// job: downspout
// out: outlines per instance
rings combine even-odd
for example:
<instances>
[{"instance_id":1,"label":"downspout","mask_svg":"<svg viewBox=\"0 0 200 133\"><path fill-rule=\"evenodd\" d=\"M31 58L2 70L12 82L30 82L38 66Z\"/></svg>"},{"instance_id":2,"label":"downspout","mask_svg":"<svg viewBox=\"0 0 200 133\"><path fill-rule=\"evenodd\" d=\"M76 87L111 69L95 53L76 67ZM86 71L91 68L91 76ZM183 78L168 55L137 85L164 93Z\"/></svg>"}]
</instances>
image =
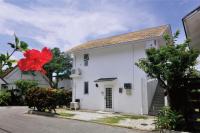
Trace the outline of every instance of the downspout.
<instances>
[{"instance_id":1,"label":"downspout","mask_svg":"<svg viewBox=\"0 0 200 133\"><path fill-rule=\"evenodd\" d=\"M72 93L73 97L73 102L75 102L76 96L76 82L74 77L73 79L73 83L74 89L72 89L73 91L73 95ZM76 69L76 56L74 54L73 61L74 67L72 68Z\"/></svg>"},{"instance_id":2,"label":"downspout","mask_svg":"<svg viewBox=\"0 0 200 133\"><path fill-rule=\"evenodd\" d=\"M140 103L141 107L141 111L140 114L143 115L143 78L141 78L141 93L140 91L141 95L141 105Z\"/></svg>"}]
</instances>

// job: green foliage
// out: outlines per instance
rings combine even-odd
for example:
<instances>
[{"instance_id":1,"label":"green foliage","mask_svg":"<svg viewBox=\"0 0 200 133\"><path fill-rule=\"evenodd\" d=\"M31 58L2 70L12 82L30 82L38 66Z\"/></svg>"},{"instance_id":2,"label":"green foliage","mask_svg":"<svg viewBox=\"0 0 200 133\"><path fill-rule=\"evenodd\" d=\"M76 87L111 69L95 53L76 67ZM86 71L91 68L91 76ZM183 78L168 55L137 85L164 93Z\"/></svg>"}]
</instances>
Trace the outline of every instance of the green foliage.
<instances>
[{"instance_id":1,"label":"green foliage","mask_svg":"<svg viewBox=\"0 0 200 133\"><path fill-rule=\"evenodd\" d=\"M103 118L96 120L96 122L99 122L109 124L116 124L120 122L118 121L129 119L136 119L134 120L141 119L147 119L147 117L146 116L136 115L118 115L120 116L116 116Z\"/></svg>"},{"instance_id":2,"label":"green foliage","mask_svg":"<svg viewBox=\"0 0 200 133\"><path fill-rule=\"evenodd\" d=\"M199 51L192 49L188 49L188 44L184 43L185 44L175 45L165 45L165 46L158 49L153 48L146 50L147 58L141 59L140 58L139 62L135 64L140 67L142 69L150 76L154 78L156 78L164 82L161 82L167 86L164 87L169 88L173 87L173 83L178 79L189 77L191 76L191 71L195 71L194 65L195 66L197 61L196 61L199 54ZM164 83L167 82L167 85Z\"/></svg>"},{"instance_id":3,"label":"green foliage","mask_svg":"<svg viewBox=\"0 0 200 133\"><path fill-rule=\"evenodd\" d=\"M147 57L145 58L140 59L136 64L137 66L147 73L150 77L157 78L158 80L167 92L169 96L170 104L170 106L174 109L180 112L180 108L179 104L182 100L179 96L181 94L179 90L184 90L180 88L184 86L180 84L180 81L184 79L185 78L198 77L200 73L196 70L194 66L196 65L197 61L197 56L198 58L200 52L194 49L190 49L188 46L190 41L186 40L183 44L177 44L179 45L174 44L175 41L179 34L177 31L171 39L169 35L165 35L164 38L166 41L166 45L158 49L152 48L147 50L146 53ZM177 102L176 102L179 98L179 103ZM181 106L184 106L182 102Z\"/></svg>"},{"instance_id":4,"label":"green foliage","mask_svg":"<svg viewBox=\"0 0 200 133\"><path fill-rule=\"evenodd\" d=\"M66 101L66 99L72 98L70 93L68 94L64 91L56 89L46 88L33 88L35 89L30 89L27 93L25 98L28 106L30 107L34 107L35 108L39 111L43 111L48 110L50 113L53 109L55 113L56 106L63 105L63 104L65 105L69 103L61 103L61 101ZM67 102L72 102L70 101L68 99Z\"/></svg>"},{"instance_id":5,"label":"green foliage","mask_svg":"<svg viewBox=\"0 0 200 133\"><path fill-rule=\"evenodd\" d=\"M14 34L15 39L15 43L8 43L11 47L13 49L17 51L24 51L28 49L28 44L26 42L22 41L20 41L18 37Z\"/></svg>"},{"instance_id":6,"label":"green foliage","mask_svg":"<svg viewBox=\"0 0 200 133\"><path fill-rule=\"evenodd\" d=\"M57 88L59 78L60 79L69 79L69 76L71 72L72 64L72 60L69 55L65 55L65 53L60 51L60 49L58 48L54 48L51 50L53 54L53 59L49 63L44 66L44 68L47 72L47 75L50 80L51 84L53 83L52 87ZM55 74L54 78L56 79L54 83L53 80L53 74Z\"/></svg>"},{"instance_id":7,"label":"green foliage","mask_svg":"<svg viewBox=\"0 0 200 133\"><path fill-rule=\"evenodd\" d=\"M75 114L68 113L64 112L61 112L57 114L64 118L67 118L75 116Z\"/></svg>"},{"instance_id":8,"label":"green foliage","mask_svg":"<svg viewBox=\"0 0 200 133\"><path fill-rule=\"evenodd\" d=\"M69 106L71 101L72 101L72 92L69 92L65 90L61 89L57 89L57 105L60 106L64 106L62 105Z\"/></svg>"},{"instance_id":9,"label":"green foliage","mask_svg":"<svg viewBox=\"0 0 200 133\"><path fill-rule=\"evenodd\" d=\"M13 63L17 62L16 61L12 59L13 54L16 52L22 52L28 49L28 44L26 42L22 41L20 41L18 37L15 35L14 34L15 42L13 43L8 43L8 46L9 44L12 50L12 52L10 53L7 52L6 54L1 53L0 56L0 76L4 74L6 71L6 69L8 69L12 67Z\"/></svg>"},{"instance_id":10,"label":"green foliage","mask_svg":"<svg viewBox=\"0 0 200 133\"><path fill-rule=\"evenodd\" d=\"M19 89L21 93L21 95L25 95L26 92L30 89L34 88L38 86L38 82L31 80L17 80L15 83L17 87L17 89Z\"/></svg>"},{"instance_id":11,"label":"green foliage","mask_svg":"<svg viewBox=\"0 0 200 133\"><path fill-rule=\"evenodd\" d=\"M9 104L11 100L11 96L10 92L8 92L5 90L0 90L0 105L3 106L9 105Z\"/></svg>"},{"instance_id":12,"label":"green foliage","mask_svg":"<svg viewBox=\"0 0 200 133\"><path fill-rule=\"evenodd\" d=\"M156 118L156 123L155 121L156 127L156 129L158 129L162 131L164 129L172 130L176 130L177 128L181 128L178 126L182 125L182 124L184 121L182 115L179 113L170 109L169 107L164 107L159 113L157 117Z\"/></svg>"},{"instance_id":13,"label":"green foliage","mask_svg":"<svg viewBox=\"0 0 200 133\"><path fill-rule=\"evenodd\" d=\"M150 77L157 78L160 83L165 90L168 97L169 104L172 110L175 110L176 112L180 112L183 116L186 121L187 119L187 114L189 114L189 104L187 100L188 96L188 86L185 81L188 81L185 79L192 78L199 78L200 76L199 71L195 69L195 65L197 64L197 57L199 56L200 52L197 50L189 48L189 44L190 42L191 41L187 40L182 44L175 44L177 38L179 34L179 31L177 31L172 38L168 35L165 35L164 38L166 41L166 45L158 49L152 48L147 50L146 53L147 57L139 60L140 61L135 64L150 76ZM164 118L160 120L160 122L165 122L169 124L168 120L163 119L168 117L163 117ZM170 115L169 117L173 117L172 112L166 115Z\"/></svg>"}]
</instances>

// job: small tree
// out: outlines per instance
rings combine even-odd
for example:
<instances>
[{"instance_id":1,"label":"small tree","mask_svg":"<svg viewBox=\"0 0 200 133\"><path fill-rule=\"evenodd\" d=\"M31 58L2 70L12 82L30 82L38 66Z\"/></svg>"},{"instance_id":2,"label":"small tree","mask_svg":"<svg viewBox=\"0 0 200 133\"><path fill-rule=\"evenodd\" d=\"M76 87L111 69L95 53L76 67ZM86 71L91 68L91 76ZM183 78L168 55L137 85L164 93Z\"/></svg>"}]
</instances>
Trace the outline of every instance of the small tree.
<instances>
[{"instance_id":1,"label":"small tree","mask_svg":"<svg viewBox=\"0 0 200 133\"><path fill-rule=\"evenodd\" d=\"M158 49L152 48L147 50L146 53L147 57L139 60L140 61L135 64L139 67L149 75L150 77L157 78L162 85L166 92L167 92L169 101L171 108L177 111L178 112L182 112L182 114L187 107L187 106L185 102L187 98L186 92L183 88L184 85L179 82L185 78L188 78L198 76L196 72L198 72L197 71L194 66L195 66L197 62L197 58L199 55L199 51L192 49L188 48L189 42L187 39L183 44L175 44L177 38L179 34L179 31L177 31L172 38L168 35L164 35L164 39L166 40L166 45Z\"/></svg>"},{"instance_id":2,"label":"small tree","mask_svg":"<svg viewBox=\"0 0 200 133\"><path fill-rule=\"evenodd\" d=\"M60 49L58 48L54 48L51 50L53 54L53 58L51 62L47 63L44 67L44 68L47 72L47 75L50 80L50 84L51 84L53 88L57 88L58 87L58 83L59 79L69 79L69 76L71 72L72 64L72 60L69 55L65 55L65 53L60 51ZM55 78L55 81L53 81L53 78Z\"/></svg>"}]
</instances>

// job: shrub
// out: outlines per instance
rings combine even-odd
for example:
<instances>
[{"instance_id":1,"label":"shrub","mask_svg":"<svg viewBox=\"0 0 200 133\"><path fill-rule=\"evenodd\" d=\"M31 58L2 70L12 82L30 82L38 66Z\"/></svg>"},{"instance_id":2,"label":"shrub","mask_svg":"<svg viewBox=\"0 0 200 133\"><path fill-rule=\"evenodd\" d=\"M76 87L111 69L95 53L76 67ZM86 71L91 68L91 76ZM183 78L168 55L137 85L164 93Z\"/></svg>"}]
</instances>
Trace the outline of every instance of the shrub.
<instances>
[{"instance_id":1,"label":"shrub","mask_svg":"<svg viewBox=\"0 0 200 133\"><path fill-rule=\"evenodd\" d=\"M170 109L170 107L164 107L159 113L156 119L156 129L159 129L162 133L163 131L163 129L174 130L176 130L179 126L180 125L183 123L183 118L181 114Z\"/></svg>"},{"instance_id":2,"label":"shrub","mask_svg":"<svg viewBox=\"0 0 200 133\"><path fill-rule=\"evenodd\" d=\"M54 89L50 88L33 88L35 89L30 89L26 94L26 99L25 97L28 106L30 107L34 107L35 108L39 111L45 112L43 111L48 110L50 112L52 112L52 109L55 113L56 106L58 106L65 105L64 101L65 102L66 100L67 102L70 97L65 91L61 90Z\"/></svg>"},{"instance_id":3,"label":"shrub","mask_svg":"<svg viewBox=\"0 0 200 133\"><path fill-rule=\"evenodd\" d=\"M72 93L62 89L58 89L57 92L57 105L60 106L69 106L71 101L72 101Z\"/></svg>"},{"instance_id":4,"label":"shrub","mask_svg":"<svg viewBox=\"0 0 200 133\"><path fill-rule=\"evenodd\" d=\"M6 90L0 90L0 105L3 106L9 105L11 99L11 95L9 91L8 93Z\"/></svg>"},{"instance_id":5,"label":"shrub","mask_svg":"<svg viewBox=\"0 0 200 133\"><path fill-rule=\"evenodd\" d=\"M30 80L17 80L15 83L17 87L17 89L19 89L21 93L21 95L25 95L25 94L29 89L34 88L38 86L38 83L36 81Z\"/></svg>"}]
</instances>

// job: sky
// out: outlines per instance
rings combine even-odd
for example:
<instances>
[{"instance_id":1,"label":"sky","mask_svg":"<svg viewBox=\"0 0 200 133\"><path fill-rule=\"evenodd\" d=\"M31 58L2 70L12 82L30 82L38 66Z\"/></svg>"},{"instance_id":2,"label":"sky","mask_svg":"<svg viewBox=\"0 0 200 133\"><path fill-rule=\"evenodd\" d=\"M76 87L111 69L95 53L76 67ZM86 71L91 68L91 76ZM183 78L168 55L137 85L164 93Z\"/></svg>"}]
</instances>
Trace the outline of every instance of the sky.
<instances>
[{"instance_id":1,"label":"sky","mask_svg":"<svg viewBox=\"0 0 200 133\"><path fill-rule=\"evenodd\" d=\"M14 33L22 40L27 42L30 48L39 49L46 47L52 48L57 47L64 51L77 45L87 41L135 31L142 29L161 25L170 24L173 32L180 29L181 33L177 43L181 43L185 38L182 22L182 18L188 13L200 5L200 0L0 0L0 53L6 52L9 48L6 44L14 41ZM19 58L22 54L15 54L13 58Z\"/></svg>"}]
</instances>

